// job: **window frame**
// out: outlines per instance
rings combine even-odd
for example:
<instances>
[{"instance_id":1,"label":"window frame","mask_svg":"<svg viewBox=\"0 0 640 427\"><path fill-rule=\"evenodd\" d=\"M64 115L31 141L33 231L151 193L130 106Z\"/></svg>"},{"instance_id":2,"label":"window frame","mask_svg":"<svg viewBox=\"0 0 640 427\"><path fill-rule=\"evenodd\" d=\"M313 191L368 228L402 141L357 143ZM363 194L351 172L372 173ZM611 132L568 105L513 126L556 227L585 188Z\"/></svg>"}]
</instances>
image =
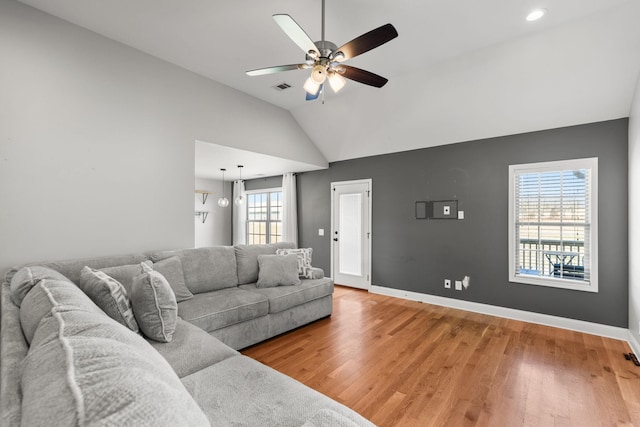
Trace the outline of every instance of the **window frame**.
<instances>
[{"instance_id":1,"label":"window frame","mask_svg":"<svg viewBox=\"0 0 640 427\"><path fill-rule=\"evenodd\" d=\"M511 165L509 165L509 211L508 215L509 263L509 282L598 293L598 157ZM589 262L589 281L584 281L548 276L543 277L516 273L516 262L517 256L516 251L520 251L519 242L515 242L517 237L516 226L516 176L525 173L557 172L569 170L586 169L590 171L590 193L587 197L589 201L589 237L585 236L585 241L589 241L587 246L585 243L585 257Z\"/></svg>"},{"instance_id":2,"label":"window frame","mask_svg":"<svg viewBox=\"0 0 640 427\"><path fill-rule=\"evenodd\" d=\"M245 191L246 199L246 206L244 207L246 215L245 227L246 233L246 239L247 245L255 245L261 243L249 243L250 235L250 222L266 222L266 244L270 244L275 242L271 242L271 222L280 222L282 230L282 220L278 221L271 221L271 198L270 194L278 192L283 193L283 187L275 187L273 188L269 188ZM249 220L249 196L256 194L267 194L267 220L263 220L253 221Z\"/></svg>"}]
</instances>

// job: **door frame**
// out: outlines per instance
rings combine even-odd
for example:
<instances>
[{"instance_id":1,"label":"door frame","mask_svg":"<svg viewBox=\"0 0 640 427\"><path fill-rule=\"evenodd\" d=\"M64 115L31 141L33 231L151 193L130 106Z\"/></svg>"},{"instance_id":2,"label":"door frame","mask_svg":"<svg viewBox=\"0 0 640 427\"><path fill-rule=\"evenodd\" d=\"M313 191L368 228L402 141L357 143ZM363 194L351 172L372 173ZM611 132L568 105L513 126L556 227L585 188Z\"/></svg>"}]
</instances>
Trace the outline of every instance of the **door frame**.
<instances>
[{"instance_id":1,"label":"door frame","mask_svg":"<svg viewBox=\"0 0 640 427\"><path fill-rule=\"evenodd\" d=\"M372 179L367 179L330 182L331 206L331 216L330 243L331 247L330 254L330 277L334 280L334 245L333 238L335 230L334 217L335 219L334 192L334 188L341 185L362 184L369 184L368 207L368 230L369 236L367 240L367 249L368 259L366 263L367 285L366 291L370 291L372 284L372 277L371 273L372 269L372 245L373 233L371 232L372 226L372 200L373 196Z\"/></svg>"}]
</instances>

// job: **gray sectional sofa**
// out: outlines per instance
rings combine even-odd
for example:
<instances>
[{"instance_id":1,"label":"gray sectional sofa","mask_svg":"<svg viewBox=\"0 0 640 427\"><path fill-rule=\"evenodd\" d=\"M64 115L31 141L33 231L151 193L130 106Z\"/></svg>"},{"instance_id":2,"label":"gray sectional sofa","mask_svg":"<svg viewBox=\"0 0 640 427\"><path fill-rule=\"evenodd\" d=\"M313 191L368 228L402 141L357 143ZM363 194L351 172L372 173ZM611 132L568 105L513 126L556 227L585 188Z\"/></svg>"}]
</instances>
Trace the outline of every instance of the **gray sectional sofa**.
<instances>
[{"instance_id":1,"label":"gray sectional sofa","mask_svg":"<svg viewBox=\"0 0 640 427\"><path fill-rule=\"evenodd\" d=\"M300 283L292 286L261 287L256 284L260 274L258 256L275 254L278 249L293 248L288 244L187 249L37 264L10 269L2 285L0 369L1 379L1 426L28 425L137 425L334 426L369 426L373 425L353 411L294 380L237 352L243 348L331 314L333 283L318 269L312 269ZM130 293L142 263L148 264L141 271L160 271L170 286L177 303L177 318L170 342L158 342L133 331L106 314L81 288L81 273L86 265L116 279Z\"/></svg>"}]
</instances>

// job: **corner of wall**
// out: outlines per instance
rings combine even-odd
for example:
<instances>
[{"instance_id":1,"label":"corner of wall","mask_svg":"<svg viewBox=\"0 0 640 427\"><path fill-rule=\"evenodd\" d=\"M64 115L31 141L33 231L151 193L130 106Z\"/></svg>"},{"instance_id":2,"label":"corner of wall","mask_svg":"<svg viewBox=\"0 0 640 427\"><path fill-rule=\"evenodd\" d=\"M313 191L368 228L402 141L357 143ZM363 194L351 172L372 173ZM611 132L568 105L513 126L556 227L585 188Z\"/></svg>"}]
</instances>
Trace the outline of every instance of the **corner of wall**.
<instances>
[{"instance_id":1,"label":"corner of wall","mask_svg":"<svg viewBox=\"0 0 640 427\"><path fill-rule=\"evenodd\" d=\"M628 327L631 335L636 341L640 341L640 263L631 261L640 257L640 74L639 76L632 103L629 122L628 162L629 179L628 186L629 210L628 214L629 222L629 321Z\"/></svg>"}]
</instances>

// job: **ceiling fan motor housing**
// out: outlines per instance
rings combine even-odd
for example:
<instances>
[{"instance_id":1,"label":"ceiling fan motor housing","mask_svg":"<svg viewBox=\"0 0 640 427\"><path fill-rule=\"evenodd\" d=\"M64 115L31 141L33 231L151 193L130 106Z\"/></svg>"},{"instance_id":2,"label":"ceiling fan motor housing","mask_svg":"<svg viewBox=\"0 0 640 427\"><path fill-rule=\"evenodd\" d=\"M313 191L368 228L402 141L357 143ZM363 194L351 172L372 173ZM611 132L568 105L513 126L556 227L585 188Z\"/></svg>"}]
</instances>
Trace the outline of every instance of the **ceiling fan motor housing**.
<instances>
[{"instance_id":1,"label":"ceiling fan motor housing","mask_svg":"<svg viewBox=\"0 0 640 427\"><path fill-rule=\"evenodd\" d=\"M314 61L317 59L321 59L323 58L328 59L333 52L337 50L337 45L329 41L316 41L315 44L319 50L319 57L315 58L311 57L307 53L306 58L307 61Z\"/></svg>"}]
</instances>

